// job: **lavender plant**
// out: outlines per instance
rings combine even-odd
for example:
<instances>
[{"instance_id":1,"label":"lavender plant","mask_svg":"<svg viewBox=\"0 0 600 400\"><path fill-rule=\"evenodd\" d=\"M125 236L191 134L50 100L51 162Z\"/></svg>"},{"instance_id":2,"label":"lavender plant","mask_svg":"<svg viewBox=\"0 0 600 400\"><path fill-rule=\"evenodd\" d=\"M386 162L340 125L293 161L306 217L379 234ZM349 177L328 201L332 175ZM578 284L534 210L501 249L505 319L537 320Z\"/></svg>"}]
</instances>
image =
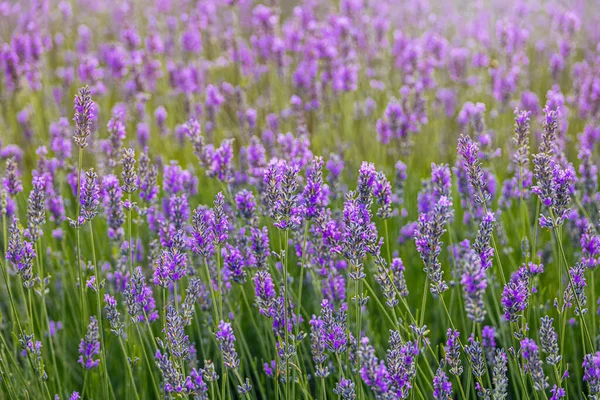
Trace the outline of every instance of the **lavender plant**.
<instances>
[{"instance_id":1,"label":"lavender plant","mask_svg":"<svg viewBox=\"0 0 600 400\"><path fill-rule=\"evenodd\" d=\"M28 1L0 3L0 399L31 399L403 399L451 398L522 399L600 398L599 299L595 277L600 261L600 194L598 186L600 127L600 57L597 3L550 0L541 4L508 0L500 8L490 4L431 1L186 1Z\"/></svg>"}]
</instances>

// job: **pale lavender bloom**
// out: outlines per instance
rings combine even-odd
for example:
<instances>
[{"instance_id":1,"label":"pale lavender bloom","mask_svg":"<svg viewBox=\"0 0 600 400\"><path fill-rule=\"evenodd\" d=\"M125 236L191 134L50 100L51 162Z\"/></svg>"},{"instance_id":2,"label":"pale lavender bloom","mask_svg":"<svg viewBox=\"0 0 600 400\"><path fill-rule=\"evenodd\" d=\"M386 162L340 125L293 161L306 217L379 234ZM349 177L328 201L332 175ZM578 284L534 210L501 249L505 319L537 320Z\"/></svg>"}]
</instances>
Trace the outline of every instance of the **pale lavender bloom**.
<instances>
[{"instance_id":1,"label":"pale lavender bloom","mask_svg":"<svg viewBox=\"0 0 600 400\"><path fill-rule=\"evenodd\" d=\"M111 332L112 332L119 337L123 335L123 325L120 319L120 314L117 309L117 303L114 297L107 293L104 296L106 317L109 322L111 326Z\"/></svg>"},{"instance_id":2,"label":"pale lavender bloom","mask_svg":"<svg viewBox=\"0 0 600 400\"><path fill-rule=\"evenodd\" d=\"M29 237L34 244L42 234L41 226L45 221L45 212L46 214L45 200L46 180L42 177L34 177L32 182L33 186L28 199L27 222L27 229L25 233L28 238Z\"/></svg>"},{"instance_id":3,"label":"pale lavender bloom","mask_svg":"<svg viewBox=\"0 0 600 400\"><path fill-rule=\"evenodd\" d=\"M9 195L14 196L23 190L22 184L20 179L20 174L17 163L14 157L11 157L6 160L6 167L3 179L3 186L6 191Z\"/></svg>"},{"instance_id":4,"label":"pale lavender bloom","mask_svg":"<svg viewBox=\"0 0 600 400\"><path fill-rule=\"evenodd\" d=\"M114 240L117 241L124 235L123 225L125 221L125 215L123 211L122 198L123 194L117 177L113 175L107 175L103 177L102 184L102 192L104 209L107 215L108 227L108 237Z\"/></svg>"},{"instance_id":5,"label":"pale lavender bloom","mask_svg":"<svg viewBox=\"0 0 600 400\"><path fill-rule=\"evenodd\" d=\"M418 226L415 232L415 240L418 251L425 265L424 270L428 275L430 282L430 290L432 294L439 295L448 289L448 284L444 281L439 258L442 243L441 237L445 231L445 226L448 220L450 211L451 203L446 197L442 196L436 205L431 218L426 214L420 214Z\"/></svg>"},{"instance_id":6,"label":"pale lavender bloom","mask_svg":"<svg viewBox=\"0 0 600 400\"><path fill-rule=\"evenodd\" d=\"M563 311L567 308L572 308L575 304L575 311L576 315L584 315L587 311L586 305L587 303L587 297L585 293L585 288L587 285L585 277L585 273L586 269L584 264L578 262L574 267L570 268L568 272L570 275L569 283L564 293L562 309Z\"/></svg>"},{"instance_id":7,"label":"pale lavender bloom","mask_svg":"<svg viewBox=\"0 0 600 400\"><path fill-rule=\"evenodd\" d=\"M546 362L551 365L558 365L563 357L559 355L558 336L553 326L553 319L546 315L540 319L541 323L539 333L540 341L542 350L547 354Z\"/></svg>"},{"instance_id":8,"label":"pale lavender bloom","mask_svg":"<svg viewBox=\"0 0 600 400\"><path fill-rule=\"evenodd\" d=\"M461 354L460 350L461 346L460 341L460 334L457 330L448 329L447 334L447 340L445 346L444 345L445 359L446 363L450 366L450 373L457 376L461 375L463 371L463 368L461 364Z\"/></svg>"},{"instance_id":9,"label":"pale lavender bloom","mask_svg":"<svg viewBox=\"0 0 600 400\"><path fill-rule=\"evenodd\" d=\"M460 135L458 146L458 153L462 158L466 168L470 184L475 191L475 201L480 204L484 204L490 201L491 196L484 181L484 175L479 158L479 147L468 135Z\"/></svg>"},{"instance_id":10,"label":"pale lavender bloom","mask_svg":"<svg viewBox=\"0 0 600 400\"><path fill-rule=\"evenodd\" d=\"M482 322L486 314L486 310L483 300L483 296L487 287L487 279L484 270L482 266L480 257L473 251L469 251L465 257L464 271L461 280L465 302L465 309L468 318L476 322Z\"/></svg>"},{"instance_id":11,"label":"pale lavender bloom","mask_svg":"<svg viewBox=\"0 0 600 400\"><path fill-rule=\"evenodd\" d=\"M523 368L525 372L531 375L535 389L539 391L544 390L548 385L547 378L544 373L542 363L539 357L539 352L538 347L534 340L525 337L521 342L521 354L523 358Z\"/></svg>"},{"instance_id":12,"label":"pale lavender bloom","mask_svg":"<svg viewBox=\"0 0 600 400\"><path fill-rule=\"evenodd\" d=\"M496 221L493 213L488 212L481 220L475 242L473 244L473 249L479 256L481 260L481 265L484 270L489 269L492 265L492 258L494 254L494 250L490 244L492 238L494 225Z\"/></svg>"},{"instance_id":13,"label":"pale lavender bloom","mask_svg":"<svg viewBox=\"0 0 600 400\"><path fill-rule=\"evenodd\" d=\"M100 191L97 174L92 167L91 169L86 172L86 177L85 182L81 189L80 199L81 205L81 216L87 221L91 221L97 214L97 209L100 202Z\"/></svg>"},{"instance_id":14,"label":"pale lavender bloom","mask_svg":"<svg viewBox=\"0 0 600 400\"><path fill-rule=\"evenodd\" d=\"M75 143L81 148L85 148L88 143L88 138L91 134L92 127L92 123L95 118L94 111L95 113L95 106L92 100L91 95L90 88L86 86L79 89L78 95L75 97L74 106L75 113L74 117L75 125L75 131L74 135Z\"/></svg>"},{"instance_id":15,"label":"pale lavender bloom","mask_svg":"<svg viewBox=\"0 0 600 400\"><path fill-rule=\"evenodd\" d=\"M492 373L493 377L493 398L497 400L501 400L507 398L508 395L507 390L508 386L507 367L508 360L504 349L497 349L494 358L493 369Z\"/></svg>"},{"instance_id":16,"label":"pale lavender bloom","mask_svg":"<svg viewBox=\"0 0 600 400\"><path fill-rule=\"evenodd\" d=\"M342 378L336 385L333 392L339 396L344 400L353 400L356 398L355 389L355 383L348 379Z\"/></svg>"},{"instance_id":17,"label":"pale lavender bloom","mask_svg":"<svg viewBox=\"0 0 600 400\"><path fill-rule=\"evenodd\" d=\"M373 194L375 198L376 202L379 207L377 211L377 216L384 219L389 219L392 215L392 210L391 206L392 198L392 191L391 186L383 172L379 171L376 175L375 182L373 188Z\"/></svg>"},{"instance_id":18,"label":"pale lavender bloom","mask_svg":"<svg viewBox=\"0 0 600 400\"><path fill-rule=\"evenodd\" d=\"M483 350L480 342L476 340L473 333L469 338L469 344L465 346L465 352L469 359L473 375L477 378L481 378L486 373L486 369L485 360L483 354Z\"/></svg>"},{"instance_id":19,"label":"pale lavender bloom","mask_svg":"<svg viewBox=\"0 0 600 400\"><path fill-rule=\"evenodd\" d=\"M121 163L123 166L123 171L121 174L123 181L123 191L128 194L135 192L138 188L137 183L137 177L135 171L135 153L133 148L128 148L123 150L123 157Z\"/></svg>"}]
</instances>

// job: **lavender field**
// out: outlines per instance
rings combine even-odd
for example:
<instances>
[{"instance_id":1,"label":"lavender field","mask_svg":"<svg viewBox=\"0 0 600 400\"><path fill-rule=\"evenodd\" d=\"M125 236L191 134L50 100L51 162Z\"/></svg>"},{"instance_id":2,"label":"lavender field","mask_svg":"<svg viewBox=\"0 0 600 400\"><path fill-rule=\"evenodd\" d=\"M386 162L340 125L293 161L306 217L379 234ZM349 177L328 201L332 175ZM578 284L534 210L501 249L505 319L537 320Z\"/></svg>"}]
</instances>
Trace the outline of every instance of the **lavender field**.
<instances>
[{"instance_id":1,"label":"lavender field","mask_svg":"<svg viewBox=\"0 0 600 400\"><path fill-rule=\"evenodd\" d=\"M95 0L0 0L0 399L285 399L537 399L600 399L600 289L595 279L600 261L600 3L596 0L339 0Z\"/></svg>"}]
</instances>

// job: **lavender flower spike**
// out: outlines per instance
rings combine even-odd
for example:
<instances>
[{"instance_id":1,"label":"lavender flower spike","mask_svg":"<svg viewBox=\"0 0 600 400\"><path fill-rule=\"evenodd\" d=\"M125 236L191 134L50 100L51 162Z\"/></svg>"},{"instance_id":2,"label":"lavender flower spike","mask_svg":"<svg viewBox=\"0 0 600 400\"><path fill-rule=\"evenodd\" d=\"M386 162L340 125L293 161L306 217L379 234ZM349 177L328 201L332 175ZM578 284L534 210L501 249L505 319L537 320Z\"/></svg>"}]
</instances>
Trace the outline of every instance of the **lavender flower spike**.
<instances>
[{"instance_id":1,"label":"lavender flower spike","mask_svg":"<svg viewBox=\"0 0 600 400\"><path fill-rule=\"evenodd\" d=\"M80 356L78 362L86 369L91 369L97 367L100 361L99 359L94 359L94 357L100 353L99 331L98 322L95 316L91 316L86 335L80 342L79 349Z\"/></svg>"},{"instance_id":2,"label":"lavender flower spike","mask_svg":"<svg viewBox=\"0 0 600 400\"><path fill-rule=\"evenodd\" d=\"M597 399L598 395L600 395L600 352L596 352L594 355L593 353L585 355L583 365L584 373L583 380L587 382L589 387L589 393L592 399Z\"/></svg>"},{"instance_id":3,"label":"lavender flower spike","mask_svg":"<svg viewBox=\"0 0 600 400\"><path fill-rule=\"evenodd\" d=\"M215 336L221 350L225 366L229 369L236 369L240 366L240 361L234 346L236 339L234 335L231 323L220 321Z\"/></svg>"},{"instance_id":4,"label":"lavender flower spike","mask_svg":"<svg viewBox=\"0 0 600 400\"><path fill-rule=\"evenodd\" d=\"M465 257L465 263L464 270L461 281L463 288L467 317L475 322L482 322L486 314L486 311L483 300L483 296L487 287L487 280L484 269L482 267L480 257L473 251L469 251Z\"/></svg>"},{"instance_id":5,"label":"lavender flower spike","mask_svg":"<svg viewBox=\"0 0 600 400\"><path fill-rule=\"evenodd\" d=\"M521 354L523 358L523 367L526 373L530 373L534 384L534 388L539 391L544 390L548 385L547 378L544 374L541 360L539 358L539 354L538 347L534 340L525 337L521 342Z\"/></svg>"},{"instance_id":6,"label":"lavender flower spike","mask_svg":"<svg viewBox=\"0 0 600 400\"><path fill-rule=\"evenodd\" d=\"M82 149L88 145L88 138L91 134L92 124L94 117L94 104L92 100L89 86L85 86L81 88L75 98L74 104L75 116L74 114L75 128L74 139L76 144Z\"/></svg>"},{"instance_id":7,"label":"lavender flower spike","mask_svg":"<svg viewBox=\"0 0 600 400\"><path fill-rule=\"evenodd\" d=\"M92 167L91 169L86 172L86 178L84 186L82 188L80 197L81 207L81 215L85 221L91 221L97 214L97 209L100 202L100 190L98 182L98 176Z\"/></svg>"},{"instance_id":8,"label":"lavender flower spike","mask_svg":"<svg viewBox=\"0 0 600 400\"><path fill-rule=\"evenodd\" d=\"M442 243L441 237L445 231L445 226L450 216L451 202L443 195L436 204L432 218L427 214L420 214L418 226L415 232L415 240L418 252L425 266L424 270L428 275L430 282L430 290L432 294L439 295L448 289L448 284L444 281L439 258Z\"/></svg>"},{"instance_id":9,"label":"lavender flower spike","mask_svg":"<svg viewBox=\"0 0 600 400\"><path fill-rule=\"evenodd\" d=\"M490 193L487 190L484 180L484 176L479 158L479 145L472 140L469 136L463 134L460 136L458 144L458 153L462 158L466 168L469 182L475 191L475 201L480 204L485 204L490 201L491 197Z\"/></svg>"}]
</instances>

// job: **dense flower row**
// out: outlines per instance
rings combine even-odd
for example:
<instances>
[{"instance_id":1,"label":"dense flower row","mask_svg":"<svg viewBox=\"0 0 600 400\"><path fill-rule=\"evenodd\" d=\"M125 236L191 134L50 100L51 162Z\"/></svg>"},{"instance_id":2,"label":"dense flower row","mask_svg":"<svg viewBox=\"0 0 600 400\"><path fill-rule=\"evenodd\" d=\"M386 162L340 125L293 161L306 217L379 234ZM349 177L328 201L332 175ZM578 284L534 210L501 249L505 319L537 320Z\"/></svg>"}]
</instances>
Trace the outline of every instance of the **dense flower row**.
<instances>
[{"instance_id":1,"label":"dense flower row","mask_svg":"<svg viewBox=\"0 0 600 400\"><path fill-rule=\"evenodd\" d=\"M0 2L0 67L1 253L0 393L8 398L173 398L216 399L241 398L442 399L478 397L482 399L600 397L600 356L595 272L600 261L600 201L597 145L600 140L600 49L597 5L525 2L487 8L478 3L465 7L437 2L356 1L261 4L250 1L195 1L115 2L108 1Z\"/></svg>"}]
</instances>

